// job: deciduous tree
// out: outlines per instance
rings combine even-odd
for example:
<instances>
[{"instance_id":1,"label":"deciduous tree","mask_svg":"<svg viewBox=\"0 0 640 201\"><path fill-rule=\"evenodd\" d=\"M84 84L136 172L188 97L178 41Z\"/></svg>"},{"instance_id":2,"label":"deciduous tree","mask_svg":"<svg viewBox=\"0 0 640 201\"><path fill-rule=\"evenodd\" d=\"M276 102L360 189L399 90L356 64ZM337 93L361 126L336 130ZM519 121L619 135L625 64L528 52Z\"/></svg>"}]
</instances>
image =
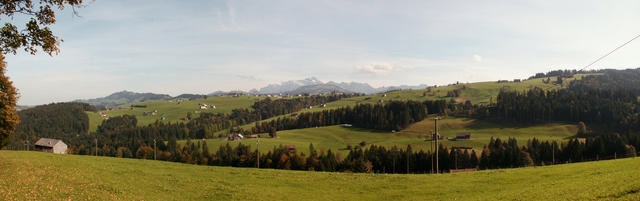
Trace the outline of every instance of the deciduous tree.
<instances>
[{"instance_id":1,"label":"deciduous tree","mask_svg":"<svg viewBox=\"0 0 640 201\"><path fill-rule=\"evenodd\" d=\"M9 18L12 19L17 15L22 15L31 18L25 23L23 28L19 28L15 25L7 22L0 30L0 135L0 149L8 143L8 138L12 135L17 123L19 122L15 111L15 107L17 103L17 92L13 84L5 74L6 70L6 64L4 61L4 55L8 53L16 54L19 49L23 49L30 54L35 54L40 47L45 53L51 55L59 53L59 42L63 40L54 35L48 26L53 25L56 21L55 10L62 10L68 6L74 9L74 15L77 7L82 6L83 0L42 0L38 1L28 0L4 0L0 2L0 20Z\"/></svg>"}]
</instances>

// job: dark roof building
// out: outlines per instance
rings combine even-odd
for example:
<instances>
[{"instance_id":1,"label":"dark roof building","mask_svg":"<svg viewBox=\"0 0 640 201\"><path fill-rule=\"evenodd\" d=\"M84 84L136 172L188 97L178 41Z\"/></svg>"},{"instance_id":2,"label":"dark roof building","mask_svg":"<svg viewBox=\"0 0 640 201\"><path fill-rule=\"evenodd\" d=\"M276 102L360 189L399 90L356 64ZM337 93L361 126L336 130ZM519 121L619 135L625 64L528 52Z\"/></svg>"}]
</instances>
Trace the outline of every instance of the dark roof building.
<instances>
[{"instance_id":1,"label":"dark roof building","mask_svg":"<svg viewBox=\"0 0 640 201\"><path fill-rule=\"evenodd\" d=\"M459 133L456 133L456 138L454 139L459 140L471 140L471 133L469 132L463 132Z\"/></svg>"}]
</instances>

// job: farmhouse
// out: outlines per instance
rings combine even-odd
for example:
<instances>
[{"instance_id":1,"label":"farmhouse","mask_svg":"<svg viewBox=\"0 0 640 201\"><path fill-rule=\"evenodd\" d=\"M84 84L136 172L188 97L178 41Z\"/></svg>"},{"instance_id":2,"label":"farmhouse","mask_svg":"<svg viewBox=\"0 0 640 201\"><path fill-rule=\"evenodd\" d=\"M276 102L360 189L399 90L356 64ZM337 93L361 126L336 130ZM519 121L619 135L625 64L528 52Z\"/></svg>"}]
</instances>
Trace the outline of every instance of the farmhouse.
<instances>
[{"instance_id":1,"label":"farmhouse","mask_svg":"<svg viewBox=\"0 0 640 201\"><path fill-rule=\"evenodd\" d=\"M471 133L469 132L462 132L460 133L456 133L456 137L455 140L471 140Z\"/></svg>"},{"instance_id":2,"label":"farmhouse","mask_svg":"<svg viewBox=\"0 0 640 201\"><path fill-rule=\"evenodd\" d=\"M241 140L245 137L241 134L237 133L235 134L231 134L227 136L227 140L234 141Z\"/></svg>"},{"instance_id":3,"label":"farmhouse","mask_svg":"<svg viewBox=\"0 0 640 201\"><path fill-rule=\"evenodd\" d=\"M207 104L200 103L202 104L199 104L200 109L204 109L202 110L207 109Z\"/></svg>"},{"instance_id":4,"label":"farmhouse","mask_svg":"<svg viewBox=\"0 0 640 201\"><path fill-rule=\"evenodd\" d=\"M37 151L54 153L59 154L66 154L67 149L68 147L65 143L60 140L56 139L44 138L40 138L35 144L35 150Z\"/></svg>"}]
</instances>

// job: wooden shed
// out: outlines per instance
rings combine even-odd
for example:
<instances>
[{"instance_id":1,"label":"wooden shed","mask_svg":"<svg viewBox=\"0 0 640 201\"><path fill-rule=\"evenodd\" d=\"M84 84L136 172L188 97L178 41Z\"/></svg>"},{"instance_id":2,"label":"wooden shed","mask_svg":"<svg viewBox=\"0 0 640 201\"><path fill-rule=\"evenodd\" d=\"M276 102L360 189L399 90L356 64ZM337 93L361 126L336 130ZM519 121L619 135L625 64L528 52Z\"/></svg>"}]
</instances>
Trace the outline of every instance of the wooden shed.
<instances>
[{"instance_id":1,"label":"wooden shed","mask_svg":"<svg viewBox=\"0 0 640 201\"><path fill-rule=\"evenodd\" d=\"M40 138L35 144L35 150L38 151L54 153L59 154L66 154L68 147L62 140L46 138Z\"/></svg>"},{"instance_id":2,"label":"wooden shed","mask_svg":"<svg viewBox=\"0 0 640 201\"><path fill-rule=\"evenodd\" d=\"M456 137L455 140L471 140L471 133L469 132L462 132L460 133L456 133Z\"/></svg>"}]
</instances>

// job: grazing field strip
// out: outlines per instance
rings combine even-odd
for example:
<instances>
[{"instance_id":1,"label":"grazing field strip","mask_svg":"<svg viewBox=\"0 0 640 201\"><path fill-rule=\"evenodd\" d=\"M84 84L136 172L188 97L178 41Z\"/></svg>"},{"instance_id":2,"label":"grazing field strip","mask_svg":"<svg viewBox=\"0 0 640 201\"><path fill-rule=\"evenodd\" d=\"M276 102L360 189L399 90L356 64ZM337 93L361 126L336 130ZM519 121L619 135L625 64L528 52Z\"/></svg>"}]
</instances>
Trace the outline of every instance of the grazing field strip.
<instances>
[{"instance_id":1,"label":"grazing field strip","mask_svg":"<svg viewBox=\"0 0 640 201\"><path fill-rule=\"evenodd\" d=\"M222 167L192 165L177 163L145 160L71 155L56 155L47 153L12 151L0 151L0 199L7 200L77 200L81 199L104 200L118 199L129 200L638 200L640 185L640 158L633 158L604 161L567 164L551 166L505 169L434 175L358 174Z\"/></svg>"},{"instance_id":2,"label":"grazing field strip","mask_svg":"<svg viewBox=\"0 0 640 201\"><path fill-rule=\"evenodd\" d=\"M266 138L260 139L260 152L266 152L272 150L274 146L285 145L295 145L299 151L307 153L311 142L315 148L336 151L344 156L349 152L346 148L350 145L354 146L364 141L367 146L375 144L387 147L398 146L404 149L407 145L411 145L413 150L430 150L431 143L425 140L434 129L434 121L427 119L413 124L406 129L397 132L385 131L338 126L334 126L278 131L279 138ZM456 141L444 140L440 142L447 146L462 146L471 147L479 152L489 142L492 137L504 139L515 138L520 145L525 145L529 139L536 138L540 140L564 141L569 139L577 133L577 125L566 123L552 123L523 127L499 124L467 118L447 118L439 122L441 135L447 137L454 138L458 132L471 132L472 136L471 140ZM256 149L256 139L246 138L240 141L228 141L215 138L206 140L210 151L217 151L219 147L228 143L234 147L240 143L250 145L252 149ZM187 140L180 140L179 144L184 144Z\"/></svg>"}]
</instances>

